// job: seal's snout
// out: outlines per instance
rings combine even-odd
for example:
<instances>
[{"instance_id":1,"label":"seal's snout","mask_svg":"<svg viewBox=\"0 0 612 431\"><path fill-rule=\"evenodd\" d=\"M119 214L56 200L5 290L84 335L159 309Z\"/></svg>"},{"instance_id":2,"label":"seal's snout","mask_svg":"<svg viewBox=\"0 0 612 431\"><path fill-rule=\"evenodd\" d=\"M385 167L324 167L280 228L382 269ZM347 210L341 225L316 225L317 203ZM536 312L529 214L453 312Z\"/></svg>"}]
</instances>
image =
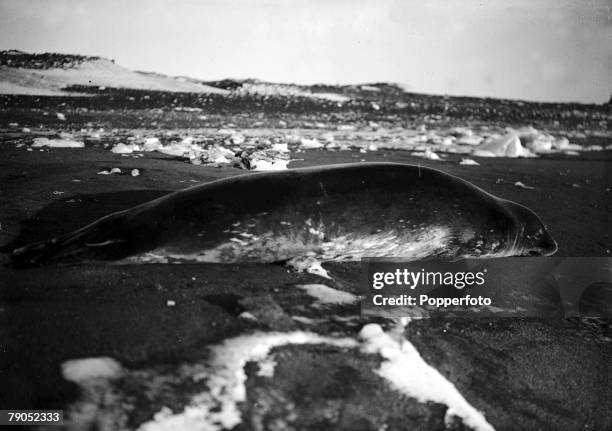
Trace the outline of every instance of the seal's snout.
<instances>
[{"instance_id":1,"label":"seal's snout","mask_svg":"<svg viewBox=\"0 0 612 431\"><path fill-rule=\"evenodd\" d=\"M538 242L538 246L541 251L541 255L546 256L550 256L556 253L558 249L558 246L556 242L548 232L544 226L542 226L543 233L540 238Z\"/></svg>"},{"instance_id":2,"label":"seal's snout","mask_svg":"<svg viewBox=\"0 0 612 431\"><path fill-rule=\"evenodd\" d=\"M520 254L528 256L552 256L558 249L557 244L540 219L533 211L519 204L514 204L510 210L516 219L518 225L522 227L521 231L518 234L516 245Z\"/></svg>"},{"instance_id":3,"label":"seal's snout","mask_svg":"<svg viewBox=\"0 0 612 431\"><path fill-rule=\"evenodd\" d=\"M537 231L535 234L526 234L526 240L523 247L524 253L522 254L529 256L550 256L556 253L558 249L557 243L547 231L543 226L542 229Z\"/></svg>"}]
</instances>

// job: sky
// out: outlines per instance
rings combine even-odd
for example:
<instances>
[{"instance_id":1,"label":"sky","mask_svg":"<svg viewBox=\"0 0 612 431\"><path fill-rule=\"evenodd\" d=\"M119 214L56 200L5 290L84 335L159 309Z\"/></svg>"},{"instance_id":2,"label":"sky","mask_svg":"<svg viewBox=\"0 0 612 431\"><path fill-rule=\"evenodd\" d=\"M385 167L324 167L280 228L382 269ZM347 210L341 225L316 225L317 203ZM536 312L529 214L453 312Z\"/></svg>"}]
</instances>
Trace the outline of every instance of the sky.
<instances>
[{"instance_id":1,"label":"sky","mask_svg":"<svg viewBox=\"0 0 612 431\"><path fill-rule=\"evenodd\" d=\"M0 49L18 49L30 52L60 52L108 57L128 68L212 80L227 78L253 78L276 82L347 84L378 82L399 82L414 92L550 101L606 102L612 93L612 16L610 0L113 0L0 0Z\"/></svg>"}]
</instances>

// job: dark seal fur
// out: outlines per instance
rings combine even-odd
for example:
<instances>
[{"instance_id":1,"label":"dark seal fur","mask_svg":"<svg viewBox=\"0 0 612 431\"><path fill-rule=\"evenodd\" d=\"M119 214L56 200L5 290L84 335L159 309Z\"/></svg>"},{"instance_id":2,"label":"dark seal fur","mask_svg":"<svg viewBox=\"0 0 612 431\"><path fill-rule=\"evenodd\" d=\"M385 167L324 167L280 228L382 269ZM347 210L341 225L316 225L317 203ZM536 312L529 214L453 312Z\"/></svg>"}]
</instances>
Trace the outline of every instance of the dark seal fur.
<instances>
[{"instance_id":1,"label":"dark seal fur","mask_svg":"<svg viewBox=\"0 0 612 431\"><path fill-rule=\"evenodd\" d=\"M428 257L550 255L557 250L556 244L537 215L524 206L498 198L466 181L434 169L411 165L387 163L361 163L321 166L235 176L176 192L124 211L114 213L71 233L14 250L12 257L15 264L28 265L92 261L143 262L275 262L303 255L317 256L323 260L357 260L362 257L398 257L412 259Z\"/></svg>"}]
</instances>

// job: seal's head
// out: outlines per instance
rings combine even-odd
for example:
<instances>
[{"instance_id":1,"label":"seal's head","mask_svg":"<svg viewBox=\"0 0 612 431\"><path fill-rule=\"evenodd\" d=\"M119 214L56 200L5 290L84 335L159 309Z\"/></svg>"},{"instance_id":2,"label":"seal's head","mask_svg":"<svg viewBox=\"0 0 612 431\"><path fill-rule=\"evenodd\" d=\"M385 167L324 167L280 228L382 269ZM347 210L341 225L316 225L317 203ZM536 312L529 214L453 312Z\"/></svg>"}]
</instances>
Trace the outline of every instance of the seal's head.
<instances>
[{"instance_id":1,"label":"seal's head","mask_svg":"<svg viewBox=\"0 0 612 431\"><path fill-rule=\"evenodd\" d=\"M549 256L554 254L558 248L557 244L537 215L529 209L517 203L506 201L510 212L516 223L517 229L514 247L516 255L529 256Z\"/></svg>"}]
</instances>

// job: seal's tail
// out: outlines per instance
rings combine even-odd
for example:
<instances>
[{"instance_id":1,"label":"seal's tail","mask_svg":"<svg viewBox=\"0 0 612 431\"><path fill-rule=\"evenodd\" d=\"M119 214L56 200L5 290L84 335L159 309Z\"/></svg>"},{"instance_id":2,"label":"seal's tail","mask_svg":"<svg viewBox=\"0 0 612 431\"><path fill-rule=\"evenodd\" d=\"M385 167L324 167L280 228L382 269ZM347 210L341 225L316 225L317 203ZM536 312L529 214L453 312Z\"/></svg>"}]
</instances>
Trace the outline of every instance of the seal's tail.
<instances>
[{"instance_id":1,"label":"seal's tail","mask_svg":"<svg viewBox=\"0 0 612 431\"><path fill-rule=\"evenodd\" d=\"M40 266L55 263L63 263L103 259L108 259L112 252L120 250L121 245L125 240L119 231L113 228L113 222L120 214L116 213L106 217L75 231L47 240L33 243L13 250L11 254L12 265L16 267L23 267Z\"/></svg>"}]
</instances>

